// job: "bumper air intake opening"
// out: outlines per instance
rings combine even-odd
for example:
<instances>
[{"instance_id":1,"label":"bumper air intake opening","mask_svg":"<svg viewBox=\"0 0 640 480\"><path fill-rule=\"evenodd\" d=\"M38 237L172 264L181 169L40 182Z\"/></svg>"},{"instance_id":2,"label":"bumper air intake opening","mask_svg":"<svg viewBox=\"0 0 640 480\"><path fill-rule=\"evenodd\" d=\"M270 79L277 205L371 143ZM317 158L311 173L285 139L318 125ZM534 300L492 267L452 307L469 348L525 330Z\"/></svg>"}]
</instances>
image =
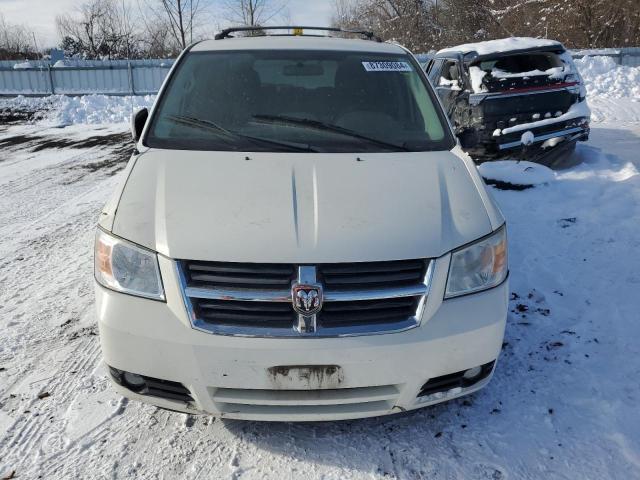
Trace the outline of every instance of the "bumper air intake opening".
<instances>
[{"instance_id":1,"label":"bumper air intake opening","mask_svg":"<svg viewBox=\"0 0 640 480\"><path fill-rule=\"evenodd\" d=\"M136 374L120 370L109 366L109 372L114 381L119 385L137 394L151 396L176 401L188 403L193 401L190 391L181 383Z\"/></svg>"},{"instance_id":2,"label":"bumper air intake opening","mask_svg":"<svg viewBox=\"0 0 640 480\"><path fill-rule=\"evenodd\" d=\"M479 369L476 367L454 373L432 378L423 385L417 396L419 398L436 393L445 392L455 388L468 388L487 378L491 373L495 364L495 360L479 367Z\"/></svg>"}]
</instances>

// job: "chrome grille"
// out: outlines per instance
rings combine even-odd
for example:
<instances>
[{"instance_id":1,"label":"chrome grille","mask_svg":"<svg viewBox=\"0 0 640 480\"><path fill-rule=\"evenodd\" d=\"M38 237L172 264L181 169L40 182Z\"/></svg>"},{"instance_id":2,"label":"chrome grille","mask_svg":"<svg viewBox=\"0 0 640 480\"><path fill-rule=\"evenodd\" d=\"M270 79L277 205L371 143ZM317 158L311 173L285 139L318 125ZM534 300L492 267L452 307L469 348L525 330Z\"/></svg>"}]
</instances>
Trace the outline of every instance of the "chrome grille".
<instances>
[{"instance_id":1,"label":"chrome grille","mask_svg":"<svg viewBox=\"0 0 640 480\"><path fill-rule=\"evenodd\" d=\"M193 261L180 261L176 263L185 302L194 328L217 334L264 337L309 337L361 335L402 331L418 325L429 289L433 262L423 259L383 262L368 262L309 265L236 263ZM312 316L297 315L292 304L291 287L296 281L321 284L323 288L324 304L320 312Z\"/></svg>"}]
</instances>

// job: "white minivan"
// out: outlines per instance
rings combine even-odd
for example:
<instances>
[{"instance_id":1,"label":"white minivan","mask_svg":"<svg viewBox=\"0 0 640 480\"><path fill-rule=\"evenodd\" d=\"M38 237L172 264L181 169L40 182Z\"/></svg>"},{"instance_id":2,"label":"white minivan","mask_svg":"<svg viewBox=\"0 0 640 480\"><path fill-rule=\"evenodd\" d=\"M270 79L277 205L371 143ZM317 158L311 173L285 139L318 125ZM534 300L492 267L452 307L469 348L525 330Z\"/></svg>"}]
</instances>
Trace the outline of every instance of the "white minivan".
<instances>
[{"instance_id":1,"label":"white minivan","mask_svg":"<svg viewBox=\"0 0 640 480\"><path fill-rule=\"evenodd\" d=\"M472 162L457 143L433 89L413 56L401 46L377 41L368 33L363 40L296 34L233 37L231 29L186 49L172 68L150 112L140 110L131 122L137 147L124 173L122 184L102 211L95 241L96 304L103 356L116 389L124 396L168 409L237 419L299 421L357 418L407 411L474 392L490 382L502 344L508 304L506 223Z\"/></svg>"}]
</instances>

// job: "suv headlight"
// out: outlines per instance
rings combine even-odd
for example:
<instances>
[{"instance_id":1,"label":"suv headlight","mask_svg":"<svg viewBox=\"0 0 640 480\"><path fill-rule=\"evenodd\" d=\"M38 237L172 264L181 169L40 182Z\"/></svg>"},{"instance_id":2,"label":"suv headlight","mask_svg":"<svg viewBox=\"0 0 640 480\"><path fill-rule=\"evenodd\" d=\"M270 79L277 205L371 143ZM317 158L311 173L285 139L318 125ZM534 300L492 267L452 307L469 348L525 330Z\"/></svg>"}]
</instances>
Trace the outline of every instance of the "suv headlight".
<instances>
[{"instance_id":1,"label":"suv headlight","mask_svg":"<svg viewBox=\"0 0 640 480\"><path fill-rule=\"evenodd\" d=\"M94 271L96 280L104 287L120 292L156 300L161 300L165 299L156 253L109 234L98 228L95 241Z\"/></svg>"},{"instance_id":2,"label":"suv headlight","mask_svg":"<svg viewBox=\"0 0 640 480\"><path fill-rule=\"evenodd\" d=\"M454 251L452 253L445 294L445 299L489 289L498 285L503 282L508 273L507 244L506 226L503 225L492 234L477 241L472 244Z\"/></svg>"},{"instance_id":3,"label":"suv headlight","mask_svg":"<svg viewBox=\"0 0 640 480\"><path fill-rule=\"evenodd\" d=\"M579 79L577 75L573 73L569 73L571 74L567 74L564 78L564 82L568 83L577 82L579 81Z\"/></svg>"}]
</instances>

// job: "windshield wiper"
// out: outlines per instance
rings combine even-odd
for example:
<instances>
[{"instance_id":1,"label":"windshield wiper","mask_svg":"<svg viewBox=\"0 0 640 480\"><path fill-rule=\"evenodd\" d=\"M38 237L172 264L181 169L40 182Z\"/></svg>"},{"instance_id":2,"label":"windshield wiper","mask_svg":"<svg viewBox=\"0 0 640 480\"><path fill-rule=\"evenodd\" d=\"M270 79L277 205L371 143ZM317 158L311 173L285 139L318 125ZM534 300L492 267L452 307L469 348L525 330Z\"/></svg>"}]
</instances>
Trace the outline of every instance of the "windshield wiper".
<instances>
[{"instance_id":1,"label":"windshield wiper","mask_svg":"<svg viewBox=\"0 0 640 480\"><path fill-rule=\"evenodd\" d=\"M235 134L214 122L208 120L202 119L196 117L185 115L168 115L167 118L172 121L183 124L207 130L213 130L231 136L235 136Z\"/></svg>"},{"instance_id":2,"label":"windshield wiper","mask_svg":"<svg viewBox=\"0 0 640 480\"><path fill-rule=\"evenodd\" d=\"M382 146L382 147L399 151L411 151L407 147L382 140L363 135L355 131L331 124L310 119L285 116L283 115L253 115L254 119L270 123L281 123L281 124L307 127L319 130L328 131L358 139Z\"/></svg>"},{"instance_id":3,"label":"windshield wiper","mask_svg":"<svg viewBox=\"0 0 640 480\"><path fill-rule=\"evenodd\" d=\"M166 117L171 121L207 130L216 132L231 138L239 138L248 140L254 142L259 142L287 148L297 151L318 152L309 145L293 142L274 140L251 136L229 130L212 121L198 118L186 115L170 115Z\"/></svg>"}]
</instances>

